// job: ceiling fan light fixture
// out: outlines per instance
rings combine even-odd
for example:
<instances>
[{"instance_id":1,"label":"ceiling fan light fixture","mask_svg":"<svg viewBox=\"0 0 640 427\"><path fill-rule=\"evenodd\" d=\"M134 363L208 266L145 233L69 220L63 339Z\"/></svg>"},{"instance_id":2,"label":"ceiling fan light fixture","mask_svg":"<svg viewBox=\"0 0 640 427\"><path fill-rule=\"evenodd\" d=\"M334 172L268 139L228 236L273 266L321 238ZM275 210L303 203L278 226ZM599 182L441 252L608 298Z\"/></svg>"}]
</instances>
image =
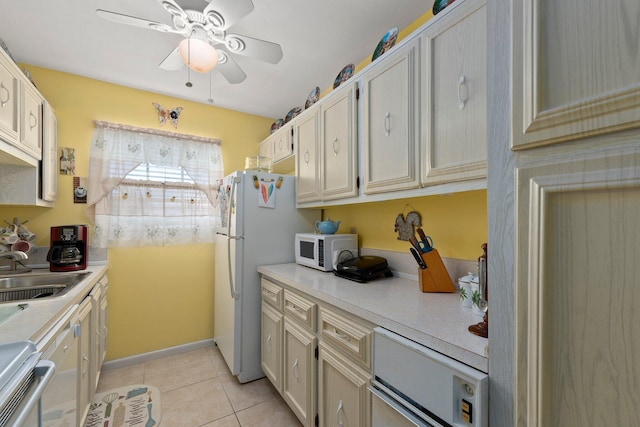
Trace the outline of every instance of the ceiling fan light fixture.
<instances>
[{"instance_id":1,"label":"ceiling fan light fixture","mask_svg":"<svg viewBox=\"0 0 640 427\"><path fill-rule=\"evenodd\" d=\"M189 38L181 41L179 45L179 51L185 64L194 71L204 73L212 70L218 64L218 53L216 49L207 42L196 38Z\"/></svg>"}]
</instances>

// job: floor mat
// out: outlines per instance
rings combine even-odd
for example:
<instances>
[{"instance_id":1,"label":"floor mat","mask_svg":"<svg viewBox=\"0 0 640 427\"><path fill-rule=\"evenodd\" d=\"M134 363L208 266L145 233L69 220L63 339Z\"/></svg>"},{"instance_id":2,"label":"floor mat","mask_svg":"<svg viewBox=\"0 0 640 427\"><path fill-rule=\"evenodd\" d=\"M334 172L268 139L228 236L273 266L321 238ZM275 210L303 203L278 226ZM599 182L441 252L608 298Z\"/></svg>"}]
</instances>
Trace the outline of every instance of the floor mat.
<instances>
[{"instance_id":1,"label":"floor mat","mask_svg":"<svg viewBox=\"0 0 640 427\"><path fill-rule=\"evenodd\" d=\"M160 392L154 387L146 385L131 385L107 391L96 395L95 402L90 407L85 427L131 427L135 426L148 427L159 426L161 418Z\"/></svg>"}]
</instances>

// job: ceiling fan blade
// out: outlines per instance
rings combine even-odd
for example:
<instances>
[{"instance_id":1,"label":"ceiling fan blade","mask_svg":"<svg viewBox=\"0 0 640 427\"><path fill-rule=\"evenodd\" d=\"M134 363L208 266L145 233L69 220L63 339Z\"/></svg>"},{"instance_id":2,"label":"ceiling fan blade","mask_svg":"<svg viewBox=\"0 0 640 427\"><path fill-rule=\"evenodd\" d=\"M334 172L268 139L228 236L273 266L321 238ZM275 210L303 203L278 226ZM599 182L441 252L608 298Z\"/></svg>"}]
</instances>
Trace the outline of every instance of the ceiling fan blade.
<instances>
[{"instance_id":1,"label":"ceiling fan blade","mask_svg":"<svg viewBox=\"0 0 640 427\"><path fill-rule=\"evenodd\" d=\"M218 64L216 67L229 83L234 84L240 83L246 79L246 74L233 59L229 53L218 48L219 60Z\"/></svg>"},{"instance_id":2,"label":"ceiling fan blade","mask_svg":"<svg viewBox=\"0 0 640 427\"><path fill-rule=\"evenodd\" d=\"M105 19L115 22L143 28L151 29L162 32L171 33L177 33L174 28L168 25L144 19L105 10L97 9L95 14Z\"/></svg>"},{"instance_id":3,"label":"ceiling fan blade","mask_svg":"<svg viewBox=\"0 0 640 427\"><path fill-rule=\"evenodd\" d=\"M229 34L225 39L225 45L230 51L230 52L258 59L269 63L276 64L281 60L283 54L281 46L278 44L259 39L257 39L246 36L234 34Z\"/></svg>"},{"instance_id":4,"label":"ceiling fan blade","mask_svg":"<svg viewBox=\"0 0 640 427\"><path fill-rule=\"evenodd\" d=\"M203 13L208 22L212 24L217 31L225 31L245 16L254 10L254 6L251 0L212 0L203 11Z\"/></svg>"},{"instance_id":5,"label":"ceiling fan blade","mask_svg":"<svg viewBox=\"0 0 640 427\"><path fill-rule=\"evenodd\" d=\"M168 71L179 70L185 65L179 51L179 48L175 48L175 49L171 51L159 65L160 68Z\"/></svg>"}]
</instances>

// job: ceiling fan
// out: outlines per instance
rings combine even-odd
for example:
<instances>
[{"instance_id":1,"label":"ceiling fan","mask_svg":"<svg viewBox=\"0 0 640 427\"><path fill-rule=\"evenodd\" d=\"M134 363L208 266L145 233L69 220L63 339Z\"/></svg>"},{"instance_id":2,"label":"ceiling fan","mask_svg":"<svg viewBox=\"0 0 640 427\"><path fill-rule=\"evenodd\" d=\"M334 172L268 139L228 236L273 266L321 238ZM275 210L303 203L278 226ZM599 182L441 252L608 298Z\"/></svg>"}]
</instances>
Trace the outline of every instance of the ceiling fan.
<instances>
[{"instance_id":1,"label":"ceiling fan","mask_svg":"<svg viewBox=\"0 0 640 427\"><path fill-rule=\"evenodd\" d=\"M185 37L178 46L168 54L159 66L166 70L179 70L186 64L195 71L206 72L216 66L223 76L232 84L240 83L246 78L246 74L232 57L231 53L250 57L270 63L277 64L283 56L281 46L275 43L242 35L226 33L229 28L253 10L254 6L251 0L211 0L203 11L184 9L173 0L155 0L172 16L173 26L115 12L97 9L96 14L101 17L114 22L150 29L165 33L175 33Z\"/></svg>"}]
</instances>

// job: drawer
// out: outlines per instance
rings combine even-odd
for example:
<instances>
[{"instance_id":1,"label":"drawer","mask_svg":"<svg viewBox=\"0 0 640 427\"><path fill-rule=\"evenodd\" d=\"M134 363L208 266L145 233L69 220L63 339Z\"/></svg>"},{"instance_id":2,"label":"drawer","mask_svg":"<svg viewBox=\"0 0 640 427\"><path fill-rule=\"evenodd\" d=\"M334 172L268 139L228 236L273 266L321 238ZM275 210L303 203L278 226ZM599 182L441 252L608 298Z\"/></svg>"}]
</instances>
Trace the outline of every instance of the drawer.
<instances>
[{"instance_id":1,"label":"drawer","mask_svg":"<svg viewBox=\"0 0 640 427\"><path fill-rule=\"evenodd\" d=\"M324 306L320 308L320 334L323 340L334 348L351 357L366 367L371 367L371 357L372 327L368 327L357 321Z\"/></svg>"},{"instance_id":2,"label":"drawer","mask_svg":"<svg viewBox=\"0 0 640 427\"><path fill-rule=\"evenodd\" d=\"M280 311L284 310L283 309L283 288L280 286L262 277L261 281L262 297L263 301L267 302Z\"/></svg>"},{"instance_id":3,"label":"drawer","mask_svg":"<svg viewBox=\"0 0 640 427\"><path fill-rule=\"evenodd\" d=\"M296 319L313 332L315 332L317 328L317 304L306 298L285 289L284 294L284 314L290 318Z\"/></svg>"}]
</instances>

